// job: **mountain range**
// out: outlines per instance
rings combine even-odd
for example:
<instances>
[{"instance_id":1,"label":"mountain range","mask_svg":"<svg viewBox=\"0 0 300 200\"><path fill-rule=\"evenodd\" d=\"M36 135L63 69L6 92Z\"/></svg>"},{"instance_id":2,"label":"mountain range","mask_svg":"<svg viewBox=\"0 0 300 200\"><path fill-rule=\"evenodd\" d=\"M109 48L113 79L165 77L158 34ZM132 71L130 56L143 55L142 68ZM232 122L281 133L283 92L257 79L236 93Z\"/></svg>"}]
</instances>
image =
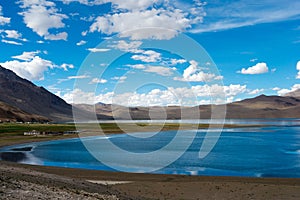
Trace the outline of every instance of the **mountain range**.
<instances>
[{"instance_id":1,"label":"mountain range","mask_svg":"<svg viewBox=\"0 0 300 200\"><path fill-rule=\"evenodd\" d=\"M77 104L71 105L42 87L37 86L31 82L18 76L12 71L0 66L0 121L7 121L34 122L72 122L74 110L87 120L92 119L92 113L96 111L96 117L101 120L124 119L181 119L181 112L185 113L185 119L191 118L195 118L195 110L199 112L200 118L207 119L211 118L211 112L212 108L217 109L223 108L225 105L203 105L192 107L166 106L138 107L126 107L118 105L114 105L99 103L94 105L82 104ZM261 95L257 97L227 104L226 107L226 118L300 118L300 90L296 90L283 96L269 96Z\"/></svg>"}]
</instances>

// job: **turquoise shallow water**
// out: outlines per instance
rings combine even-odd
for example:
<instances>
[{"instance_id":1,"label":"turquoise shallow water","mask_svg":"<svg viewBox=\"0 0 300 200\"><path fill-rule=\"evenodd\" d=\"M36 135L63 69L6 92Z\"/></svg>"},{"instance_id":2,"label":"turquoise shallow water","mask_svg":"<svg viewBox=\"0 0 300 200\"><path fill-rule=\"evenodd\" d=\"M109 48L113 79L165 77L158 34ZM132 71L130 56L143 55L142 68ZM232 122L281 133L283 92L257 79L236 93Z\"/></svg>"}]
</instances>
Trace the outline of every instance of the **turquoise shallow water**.
<instances>
[{"instance_id":1,"label":"turquoise shallow water","mask_svg":"<svg viewBox=\"0 0 300 200\"><path fill-rule=\"evenodd\" d=\"M116 171L115 167L124 171L135 172L144 172L176 154L181 154L178 159L152 173L171 174L206 175L231 176L268 177L300 177L300 126L273 126L261 128L246 128L224 129L219 139L210 153L205 158L199 159L199 151L205 137L216 137L205 130L194 130L177 132L173 131L161 132L149 138L140 138L141 134L144 137L153 133L136 133L132 135L123 134L106 137L94 137L84 138L84 143L79 139L73 139L45 142L26 144L7 147L0 150L2 161L13 158L14 161L23 163L39 165L78 168ZM145 155L145 160L131 160L125 156L121 156L116 149L111 149L105 141L109 141L124 151L134 154ZM84 144L97 150L98 154L105 155L109 160L109 166L105 163L99 161L91 155L84 145ZM176 146L165 149L162 148L171 143L177 134L181 134L182 136ZM154 157L150 152L157 152L164 156ZM187 144L188 148L181 155L182 147ZM189 146L189 141L193 141Z\"/></svg>"}]
</instances>

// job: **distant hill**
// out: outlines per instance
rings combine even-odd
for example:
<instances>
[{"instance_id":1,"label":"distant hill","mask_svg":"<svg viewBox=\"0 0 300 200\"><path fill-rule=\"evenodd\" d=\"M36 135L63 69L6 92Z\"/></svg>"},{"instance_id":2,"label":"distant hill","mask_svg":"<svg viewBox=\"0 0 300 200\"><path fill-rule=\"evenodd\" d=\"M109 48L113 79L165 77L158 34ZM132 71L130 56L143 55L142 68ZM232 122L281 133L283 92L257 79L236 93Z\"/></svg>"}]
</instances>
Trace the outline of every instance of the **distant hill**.
<instances>
[{"instance_id":1,"label":"distant hill","mask_svg":"<svg viewBox=\"0 0 300 200\"><path fill-rule=\"evenodd\" d=\"M181 119L181 112L185 113L185 119L194 119L195 110L199 112L200 118L205 119L211 119L211 114L212 106L217 109L225 105L202 105L194 107L183 107L173 106L161 107L157 106L149 107L132 107L128 108L123 106L99 103L95 105L89 105L85 104L75 105L82 109L88 110L92 112L96 109L96 113L109 117L113 117L116 119L164 119L167 115L167 119ZM300 98L291 97L271 96L260 95L260 96L253 98L247 99L237 102L230 103L226 105L226 118L236 119L245 118L300 118Z\"/></svg>"},{"instance_id":2,"label":"distant hill","mask_svg":"<svg viewBox=\"0 0 300 200\"><path fill-rule=\"evenodd\" d=\"M293 97L297 97L300 98L300 89L297 90L292 92L290 92L284 95L285 96Z\"/></svg>"},{"instance_id":3,"label":"distant hill","mask_svg":"<svg viewBox=\"0 0 300 200\"><path fill-rule=\"evenodd\" d=\"M227 118L300 118L300 99L293 97L271 96L260 95L260 96L253 98L244 100L239 102L235 102L227 105Z\"/></svg>"}]
</instances>

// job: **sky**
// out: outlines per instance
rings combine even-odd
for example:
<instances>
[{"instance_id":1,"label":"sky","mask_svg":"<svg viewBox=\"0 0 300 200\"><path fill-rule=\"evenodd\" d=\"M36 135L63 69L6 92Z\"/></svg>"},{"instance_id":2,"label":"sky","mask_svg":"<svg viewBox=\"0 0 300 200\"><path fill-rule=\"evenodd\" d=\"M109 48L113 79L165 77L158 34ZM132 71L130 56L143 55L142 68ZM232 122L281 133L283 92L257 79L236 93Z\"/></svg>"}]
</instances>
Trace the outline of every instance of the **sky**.
<instances>
[{"instance_id":1,"label":"sky","mask_svg":"<svg viewBox=\"0 0 300 200\"><path fill-rule=\"evenodd\" d=\"M130 106L181 105L190 106L203 104L231 102L262 95L282 95L300 88L300 1L272 0L264 0L253 3L245 0L210 0L204 1L194 0L26 0L8 1L0 0L0 65L13 71L21 77L47 89L70 103L113 103Z\"/></svg>"}]
</instances>

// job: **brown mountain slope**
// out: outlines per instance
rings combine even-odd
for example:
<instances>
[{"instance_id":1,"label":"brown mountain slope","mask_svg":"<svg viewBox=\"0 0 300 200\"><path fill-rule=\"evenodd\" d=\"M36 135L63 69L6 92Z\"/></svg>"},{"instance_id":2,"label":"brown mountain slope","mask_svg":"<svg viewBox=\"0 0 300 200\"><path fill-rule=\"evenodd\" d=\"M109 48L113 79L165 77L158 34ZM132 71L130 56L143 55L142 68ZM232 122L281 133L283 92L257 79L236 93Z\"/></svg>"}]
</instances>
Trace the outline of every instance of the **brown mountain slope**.
<instances>
[{"instance_id":1,"label":"brown mountain slope","mask_svg":"<svg viewBox=\"0 0 300 200\"><path fill-rule=\"evenodd\" d=\"M1 102L0 103L0 121L3 122L48 122L49 120L48 118L41 116L27 113L17 108L11 106L5 103Z\"/></svg>"},{"instance_id":2,"label":"brown mountain slope","mask_svg":"<svg viewBox=\"0 0 300 200\"><path fill-rule=\"evenodd\" d=\"M257 97L237 102L231 103L226 105L226 118L230 119L237 118L237 119L242 118L300 118L300 99L293 97L269 96L262 95ZM133 107L129 108L115 105L97 104L95 106L91 105L82 104L78 106L82 109L86 109L91 111L95 108L97 114L100 114L109 117L113 117L117 119L165 119L167 115L167 119L181 119L181 112L185 113L184 119L195 119L195 110L199 112L200 118L205 119L211 118L211 110L213 106L217 109L224 105L204 105L193 107L180 107L176 106L164 107L160 107L156 106L152 107Z\"/></svg>"},{"instance_id":3,"label":"brown mountain slope","mask_svg":"<svg viewBox=\"0 0 300 200\"><path fill-rule=\"evenodd\" d=\"M295 97L300 98L300 89L297 90L292 92L290 92L288 93L283 96Z\"/></svg>"},{"instance_id":4,"label":"brown mountain slope","mask_svg":"<svg viewBox=\"0 0 300 200\"><path fill-rule=\"evenodd\" d=\"M63 100L57 96L51 93L42 87L38 87L29 81L18 76L13 72L0 66L0 101L1 101L14 107L18 108L24 112L43 116L51 119L55 121L69 121L72 117L72 106L68 104Z\"/></svg>"},{"instance_id":5,"label":"brown mountain slope","mask_svg":"<svg viewBox=\"0 0 300 200\"><path fill-rule=\"evenodd\" d=\"M253 98L231 103L226 105L226 118L284 118L300 118L300 99L292 97L270 96L260 95L260 96ZM202 110L201 114L207 117L210 115L210 111L209 106L200 106L201 111Z\"/></svg>"}]
</instances>

